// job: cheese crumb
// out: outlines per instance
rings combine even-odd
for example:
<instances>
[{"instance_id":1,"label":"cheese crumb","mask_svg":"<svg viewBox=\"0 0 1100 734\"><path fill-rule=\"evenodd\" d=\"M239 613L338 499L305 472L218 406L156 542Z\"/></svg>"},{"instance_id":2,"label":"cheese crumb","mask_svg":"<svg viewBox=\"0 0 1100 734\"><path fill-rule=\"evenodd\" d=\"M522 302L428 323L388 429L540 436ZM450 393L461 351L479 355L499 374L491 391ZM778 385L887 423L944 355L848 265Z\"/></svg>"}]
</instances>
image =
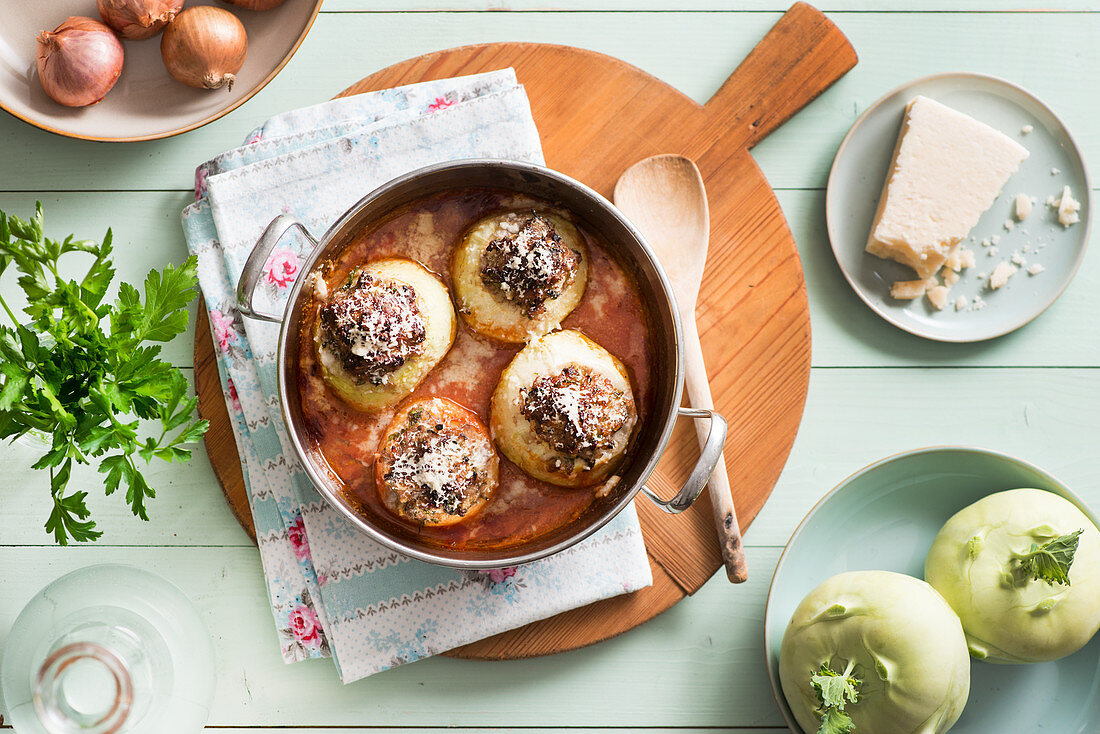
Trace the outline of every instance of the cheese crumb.
<instances>
[{"instance_id":1,"label":"cheese crumb","mask_svg":"<svg viewBox=\"0 0 1100 734\"><path fill-rule=\"evenodd\" d=\"M1026 267L1027 263L1025 258L1018 252L1014 252L1011 259L1012 263L1017 266L1022 268Z\"/></svg>"},{"instance_id":2,"label":"cheese crumb","mask_svg":"<svg viewBox=\"0 0 1100 734\"><path fill-rule=\"evenodd\" d=\"M1056 202L1057 206L1058 220L1065 229L1079 221L1079 216L1080 202L1074 199L1072 196L1070 187L1068 185L1064 187L1061 195Z\"/></svg>"},{"instance_id":3,"label":"cheese crumb","mask_svg":"<svg viewBox=\"0 0 1100 734\"><path fill-rule=\"evenodd\" d=\"M988 250L987 254L990 258L997 255L999 251L997 247L992 247Z\"/></svg>"},{"instance_id":4,"label":"cheese crumb","mask_svg":"<svg viewBox=\"0 0 1100 734\"><path fill-rule=\"evenodd\" d=\"M958 272L962 269L973 266L975 262L974 254L972 250L957 248L951 252L945 262L944 270Z\"/></svg>"},{"instance_id":5,"label":"cheese crumb","mask_svg":"<svg viewBox=\"0 0 1100 734\"><path fill-rule=\"evenodd\" d=\"M1033 202L1032 198L1026 194L1020 193L1015 197L1015 218L1019 221L1026 219L1032 210Z\"/></svg>"},{"instance_id":6,"label":"cheese crumb","mask_svg":"<svg viewBox=\"0 0 1100 734\"><path fill-rule=\"evenodd\" d=\"M991 240L991 244L996 245L1000 242L1001 238L999 235L994 235L990 238Z\"/></svg>"},{"instance_id":7,"label":"cheese crumb","mask_svg":"<svg viewBox=\"0 0 1100 734\"><path fill-rule=\"evenodd\" d=\"M971 308L974 310L980 310L984 308L986 304L981 297L977 295L973 297L972 302Z\"/></svg>"},{"instance_id":8,"label":"cheese crumb","mask_svg":"<svg viewBox=\"0 0 1100 734\"><path fill-rule=\"evenodd\" d=\"M1050 175L1054 176L1060 174L1061 170L1055 167L1052 167L1050 171Z\"/></svg>"},{"instance_id":9,"label":"cheese crumb","mask_svg":"<svg viewBox=\"0 0 1100 734\"><path fill-rule=\"evenodd\" d=\"M1000 288L1005 285L1009 278L1017 272L1018 268L1005 260L998 264L989 278L988 287L992 291Z\"/></svg>"},{"instance_id":10,"label":"cheese crumb","mask_svg":"<svg viewBox=\"0 0 1100 734\"><path fill-rule=\"evenodd\" d=\"M1016 224L1015 220L1011 219L1006 219L1003 226L1006 231L1012 231Z\"/></svg>"},{"instance_id":11,"label":"cheese crumb","mask_svg":"<svg viewBox=\"0 0 1100 734\"><path fill-rule=\"evenodd\" d=\"M1037 275L1046 269L1041 264L1035 263L1030 266L1027 271L1031 276Z\"/></svg>"},{"instance_id":12,"label":"cheese crumb","mask_svg":"<svg viewBox=\"0 0 1100 734\"><path fill-rule=\"evenodd\" d=\"M926 295L928 299L937 310L941 310L945 308L950 288L940 285L927 290Z\"/></svg>"},{"instance_id":13,"label":"cheese crumb","mask_svg":"<svg viewBox=\"0 0 1100 734\"><path fill-rule=\"evenodd\" d=\"M959 296L955 303L955 310L960 311L964 310L967 306L967 300L965 296Z\"/></svg>"},{"instance_id":14,"label":"cheese crumb","mask_svg":"<svg viewBox=\"0 0 1100 734\"><path fill-rule=\"evenodd\" d=\"M1026 135L1031 133L1034 129L1032 125L1028 124L1022 126L1020 130L1021 134Z\"/></svg>"},{"instance_id":15,"label":"cheese crumb","mask_svg":"<svg viewBox=\"0 0 1100 734\"><path fill-rule=\"evenodd\" d=\"M985 238L980 243L982 247L990 247L992 243L990 239L989 238Z\"/></svg>"},{"instance_id":16,"label":"cheese crumb","mask_svg":"<svg viewBox=\"0 0 1100 734\"><path fill-rule=\"evenodd\" d=\"M953 270L946 270L943 276L944 284L950 287L957 283L960 277L959 273Z\"/></svg>"},{"instance_id":17,"label":"cheese crumb","mask_svg":"<svg viewBox=\"0 0 1100 734\"><path fill-rule=\"evenodd\" d=\"M900 300L913 300L921 297L929 286L926 280L911 280L909 281L897 281L892 284L890 293L893 298Z\"/></svg>"}]
</instances>

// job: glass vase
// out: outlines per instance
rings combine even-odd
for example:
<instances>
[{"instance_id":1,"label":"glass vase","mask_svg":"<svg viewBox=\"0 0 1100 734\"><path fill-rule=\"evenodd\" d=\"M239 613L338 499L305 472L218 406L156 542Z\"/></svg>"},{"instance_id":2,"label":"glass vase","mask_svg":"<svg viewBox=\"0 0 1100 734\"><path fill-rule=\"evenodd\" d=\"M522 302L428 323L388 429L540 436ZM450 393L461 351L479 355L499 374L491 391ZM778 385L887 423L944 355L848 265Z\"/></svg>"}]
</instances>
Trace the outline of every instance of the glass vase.
<instances>
[{"instance_id":1,"label":"glass vase","mask_svg":"<svg viewBox=\"0 0 1100 734\"><path fill-rule=\"evenodd\" d=\"M0 683L11 722L18 734L181 734L201 730L207 718L215 681L213 646L204 625L185 594L162 577L133 567L118 565L95 565L72 572L45 587L25 606L10 632L0 668Z\"/></svg>"}]
</instances>

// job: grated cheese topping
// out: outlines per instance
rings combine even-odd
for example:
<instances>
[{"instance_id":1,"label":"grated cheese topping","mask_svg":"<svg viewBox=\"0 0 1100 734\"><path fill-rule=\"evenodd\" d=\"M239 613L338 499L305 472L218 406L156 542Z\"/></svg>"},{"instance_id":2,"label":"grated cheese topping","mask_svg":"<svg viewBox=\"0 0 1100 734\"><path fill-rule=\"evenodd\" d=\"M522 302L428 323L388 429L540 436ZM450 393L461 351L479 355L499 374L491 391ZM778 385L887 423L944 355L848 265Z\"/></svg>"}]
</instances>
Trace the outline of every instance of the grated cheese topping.
<instances>
[{"instance_id":1,"label":"grated cheese topping","mask_svg":"<svg viewBox=\"0 0 1100 734\"><path fill-rule=\"evenodd\" d=\"M554 450L563 454L554 467L571 470L574 461L580 459L592 466L604 452L614 447L613 434L625 424L629 417L629 401L622 391L615 389L610 380L587 367L571 364L556 374L537 377L529 388L521 391L522 413L530 421L537 436L548 443Z\"/></svg>"},{"instance_id":2,"label":"grated cheese topping","mask_svg":"<svg viewBox=\"0 0 1100 734\"><path fill-rule=\"evenodd\" d=\"M365 271L352 276L345 286L332 293L330 299L319 309L322 332L322 345L338 357L347 372L360 381L378 385L387 383L391 374L412 357L420 353L421 345L426 340L426 325L417 303L416 292L411 286L391 280L374 278Z\"/></svg>"},{"instance_id":3,"label":"grated cheese topping","mask_svg":"<svg viewBox=\"0 0 1100 734\"><path fill-rule=\"evenodd\" d=\"M545 302L558 297L574 281L580 262L580 255L565 245L551 222L535 213L522 214L513 212L502 218L497 227L496 235L487 246L482 256L481 279L490 291L503 300L513 302L522 309L528 318L535 318L543 312Z\"/></svg>"},{"instance_id":4,"label":"grated cheese topping","mask_svg":"<svg viewBox=\"0 0 1100 734\"><path fill-rule=\"evenodd\" d=\"M411 410L407 423L389 436L380 451L380 459L389 463L383 478L387 487L396 493L403 514L412 519L429 519L441 512L451 515L465 515L488 489L486 480L488 476L487 465L493 457L487 441L471 435L461 427L433 421L447 419L424 415L424 409Z\"/></svg>"}]
</instances>

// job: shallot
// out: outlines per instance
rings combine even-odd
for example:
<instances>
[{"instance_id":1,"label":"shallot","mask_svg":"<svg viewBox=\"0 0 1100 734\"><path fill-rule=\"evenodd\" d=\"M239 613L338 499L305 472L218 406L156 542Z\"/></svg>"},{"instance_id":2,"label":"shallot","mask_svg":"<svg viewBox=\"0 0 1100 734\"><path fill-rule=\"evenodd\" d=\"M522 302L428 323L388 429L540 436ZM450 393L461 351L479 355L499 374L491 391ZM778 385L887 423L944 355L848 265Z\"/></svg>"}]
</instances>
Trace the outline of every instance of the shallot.
<instances>
[{"instance_id":1,"label":"shallot","mask_svg":"<svg viewBox=\"0 0 1100 734\"><path fill-rule=\"evenodd\" d=\"M161 52L164 63L170 74L177 80L192 87L213 89L225 86L231 89L237 73L243 65L247 49L247 35L241 22L229 11L211 6L196 6L185 9L166 28L161 41Z\"/></svg>"},{"instance_id":2,"label":"shallot","mask_svg":"<svg viewBox=\"0 0 1100 734\"><path fill-rule=\"evenodd\" d=\"M91 18L71 16L51 32L43 31L37 37L37 68L41 84L47 95L60 104L72 107L82 107L97 103L114 87L121 73L124 55L121 43L109 27Z\"/></svg>"},{"instance_id":3,"label":"shallot","mask_svg":"<svg viewBox=\"0 0 1100 734\"><path fill-rule=\"evenodd\" d=\"M280 5L285 0L224 0L230 4L248 10L262 11L269 10Z\"/></svg>"},{"instance_id":4,"label":"shallot","mask_svg":"<svg viewBox=\"0 0 1100 734\"><path fill-rule=\"evenodd\" d=\"M185 0L97 0L98 11L104 22L124 38L136 40L148 38L159 32L174 19L183 7Z\"/></svg>"}]
</instances>

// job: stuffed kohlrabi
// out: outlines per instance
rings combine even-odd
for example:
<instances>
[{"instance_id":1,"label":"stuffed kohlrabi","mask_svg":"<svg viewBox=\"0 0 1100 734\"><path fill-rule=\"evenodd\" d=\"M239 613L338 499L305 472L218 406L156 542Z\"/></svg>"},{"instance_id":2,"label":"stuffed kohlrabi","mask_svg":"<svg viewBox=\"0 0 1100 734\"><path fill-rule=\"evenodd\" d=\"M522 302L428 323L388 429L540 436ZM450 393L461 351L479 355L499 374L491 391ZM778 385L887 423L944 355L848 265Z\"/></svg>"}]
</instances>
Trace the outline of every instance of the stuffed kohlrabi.
<instances>
[{"instance_id":1,"label":"stuffed kohlrabi","mask_svg":"<svg viewBox=\"0 0 1100 734\"><path fill-rule=\"evenodd\" d=\"M1014 663L1049 661L1069 655L1085 645L1100 628L1100 531L1075 505L1054 493L1036 489L1014 489L990 495L958 512L939 530L926 560L925 579L945 597L961 619L972 656L993 662Z\"/></svg>"},{"instance_id":2,"label":"stuffed kohlrabi","mask_svg":"<svg viewBox=\"0 0 1100 734\"><path fill-rule=\"evenodd\" d=\"M859 571L839 574L825 581L806 596L794 613L782 640L779 671L783 693L798 723L807 734L882 734L943 734L958 720L968 697L970 682L970 663L960 621L938 592L919 579L887 571Z\"/></svg>"}]
</instances>

